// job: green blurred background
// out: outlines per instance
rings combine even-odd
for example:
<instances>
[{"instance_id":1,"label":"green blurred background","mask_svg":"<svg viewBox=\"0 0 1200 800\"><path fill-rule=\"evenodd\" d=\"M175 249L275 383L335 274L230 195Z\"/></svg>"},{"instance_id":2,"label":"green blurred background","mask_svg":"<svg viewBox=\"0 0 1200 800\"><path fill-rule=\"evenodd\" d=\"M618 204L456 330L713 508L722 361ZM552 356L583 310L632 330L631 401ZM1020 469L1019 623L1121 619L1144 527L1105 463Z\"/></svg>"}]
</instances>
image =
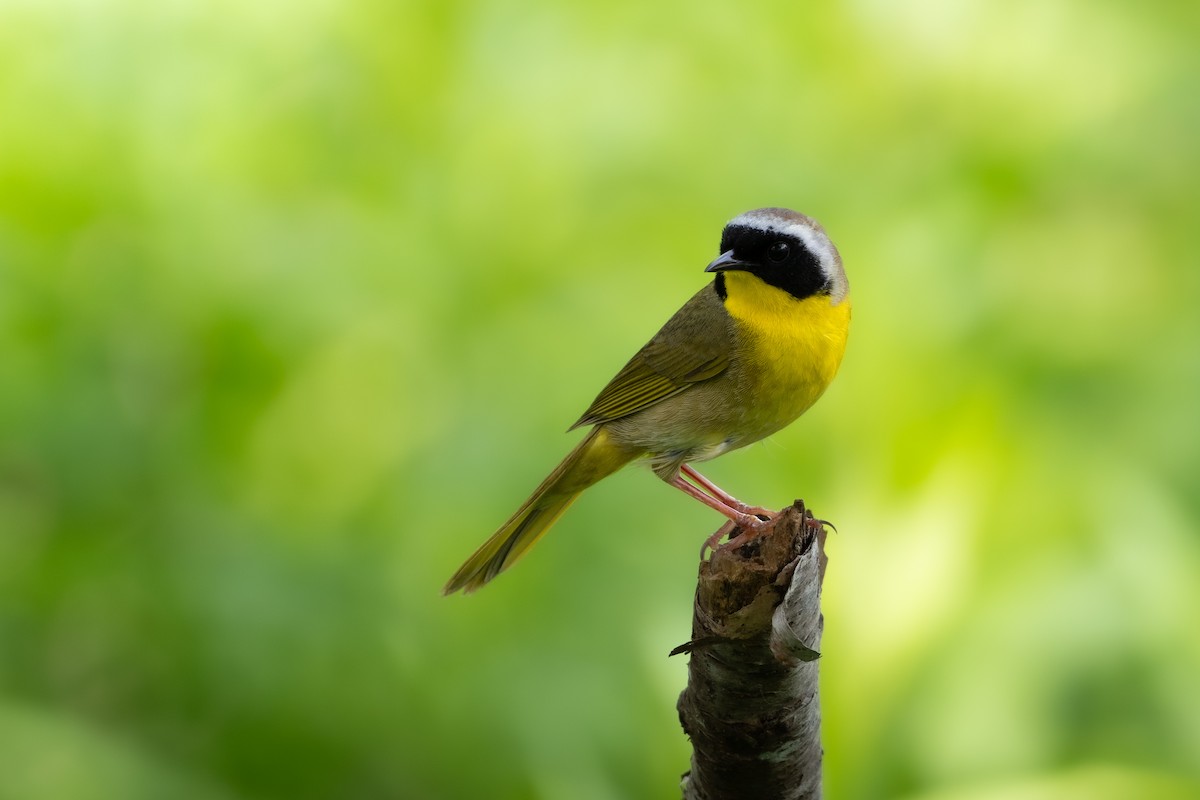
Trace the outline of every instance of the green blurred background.
<instances>
[{"instance_id":1,"label":"green blurred background","mask_svg":"<svg viewBox=\"0 0 1200 800\"><path fill-rule=\"evenodd\" d=\"M745 500L780 507L800 495L841 531L831 541L822 675L828 795L833 798L1192 798L1200 796L1200 278L1196 245L1200 167L1200 7L1190 2L762 3L342 2L27 2L0 1L0 798L672 798L691 751L674 715L687 664L665 654L688 637L698 544L720 520L640 470L627 470L590 491L520 567L474 597L439 598L441 584L579 438L562 433L621 364L699 286L725 220L757 205L790 205L820 218L843 251L857 316L843 372L821 403L792 428L705 471Z\"/></svg>"}]
</instances>

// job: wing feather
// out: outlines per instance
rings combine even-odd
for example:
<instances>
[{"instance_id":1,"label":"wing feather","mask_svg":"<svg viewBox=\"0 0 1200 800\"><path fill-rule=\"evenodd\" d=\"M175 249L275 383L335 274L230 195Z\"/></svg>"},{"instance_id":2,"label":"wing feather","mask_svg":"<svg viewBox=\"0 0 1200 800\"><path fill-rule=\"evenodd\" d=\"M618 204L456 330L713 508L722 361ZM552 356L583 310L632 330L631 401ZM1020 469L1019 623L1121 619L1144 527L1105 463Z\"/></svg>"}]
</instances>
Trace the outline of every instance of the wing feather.
<instances>
[{"instance_id":1,"label":"wing feather","mask_svg":"<svg viewBox=\"0 0 1200 800\"><path fill-rule=\"evenodd\" d=\"M716 377L727 368L732 347L731 321L718 295L711 284L692 297L619 372L600 393L572 428L615 420L635 413L681 392L693 384Z\"/></svg>"}]
</instances>

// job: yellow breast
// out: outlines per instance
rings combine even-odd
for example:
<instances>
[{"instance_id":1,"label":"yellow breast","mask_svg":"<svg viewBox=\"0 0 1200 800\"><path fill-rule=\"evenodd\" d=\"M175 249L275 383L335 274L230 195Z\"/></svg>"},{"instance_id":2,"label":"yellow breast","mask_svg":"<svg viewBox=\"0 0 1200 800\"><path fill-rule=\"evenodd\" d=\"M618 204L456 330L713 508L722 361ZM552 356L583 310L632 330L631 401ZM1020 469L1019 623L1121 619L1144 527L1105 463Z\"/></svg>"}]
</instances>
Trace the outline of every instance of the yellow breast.
<instances>
[{"instance_id":1,"label":"yellow breast","mask_svg":"<svg viewBox=\"0 0 1200 800\"><path fill-rule=\"evenodd\" d=\"M727 297L724 305L737 326L744 376L757 424L777 430L788 424L812 405L826 389L838 370L845 350L852 307L847 296L835 304L828 295L816 295L800 300L746 272L725 272Z\"/></svg>"}]
</instances>

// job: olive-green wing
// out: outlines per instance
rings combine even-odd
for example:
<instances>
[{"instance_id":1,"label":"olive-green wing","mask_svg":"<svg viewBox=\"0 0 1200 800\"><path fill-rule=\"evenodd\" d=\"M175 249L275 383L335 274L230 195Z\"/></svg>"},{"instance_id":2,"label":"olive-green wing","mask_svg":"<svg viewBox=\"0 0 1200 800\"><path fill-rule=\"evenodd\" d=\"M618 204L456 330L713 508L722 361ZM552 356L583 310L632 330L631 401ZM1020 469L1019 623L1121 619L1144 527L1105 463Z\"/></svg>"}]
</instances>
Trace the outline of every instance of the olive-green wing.
<instances>
[{"instance_id":1,"label":"olive-green wing","mask_svg":"<svg viewBox=\"0 0 1200 800\"><path fill-rule=\"evenodd\" d=\"M681 392L693 384L719 375L728 365L732 346L731 321L713 287L709 285L685 304L641 350L629 361L600 393L580 419L572 427L601 423L627 416Z\"/></svg>"}]
</instances>

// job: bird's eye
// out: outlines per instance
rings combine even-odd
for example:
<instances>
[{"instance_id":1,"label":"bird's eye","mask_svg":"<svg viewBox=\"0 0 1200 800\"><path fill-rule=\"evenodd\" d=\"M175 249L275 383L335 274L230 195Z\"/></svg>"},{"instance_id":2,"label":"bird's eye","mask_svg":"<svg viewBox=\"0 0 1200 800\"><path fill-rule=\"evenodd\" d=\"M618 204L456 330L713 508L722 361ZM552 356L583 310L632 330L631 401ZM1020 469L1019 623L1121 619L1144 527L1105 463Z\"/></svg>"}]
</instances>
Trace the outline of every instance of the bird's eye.
<instances>
[{"instance_id":1,"label":"bird's eye","mask_svg":"<svg viewBox=\"0 0 1200 800\"><path fill-rule=\"evenodd\" d=\"M768 248L767 254L769 259L775 263L780 263L786 260L790 256L791 248L787 242L781 241L777 241Z\"/></svg>"}]
</instances>

